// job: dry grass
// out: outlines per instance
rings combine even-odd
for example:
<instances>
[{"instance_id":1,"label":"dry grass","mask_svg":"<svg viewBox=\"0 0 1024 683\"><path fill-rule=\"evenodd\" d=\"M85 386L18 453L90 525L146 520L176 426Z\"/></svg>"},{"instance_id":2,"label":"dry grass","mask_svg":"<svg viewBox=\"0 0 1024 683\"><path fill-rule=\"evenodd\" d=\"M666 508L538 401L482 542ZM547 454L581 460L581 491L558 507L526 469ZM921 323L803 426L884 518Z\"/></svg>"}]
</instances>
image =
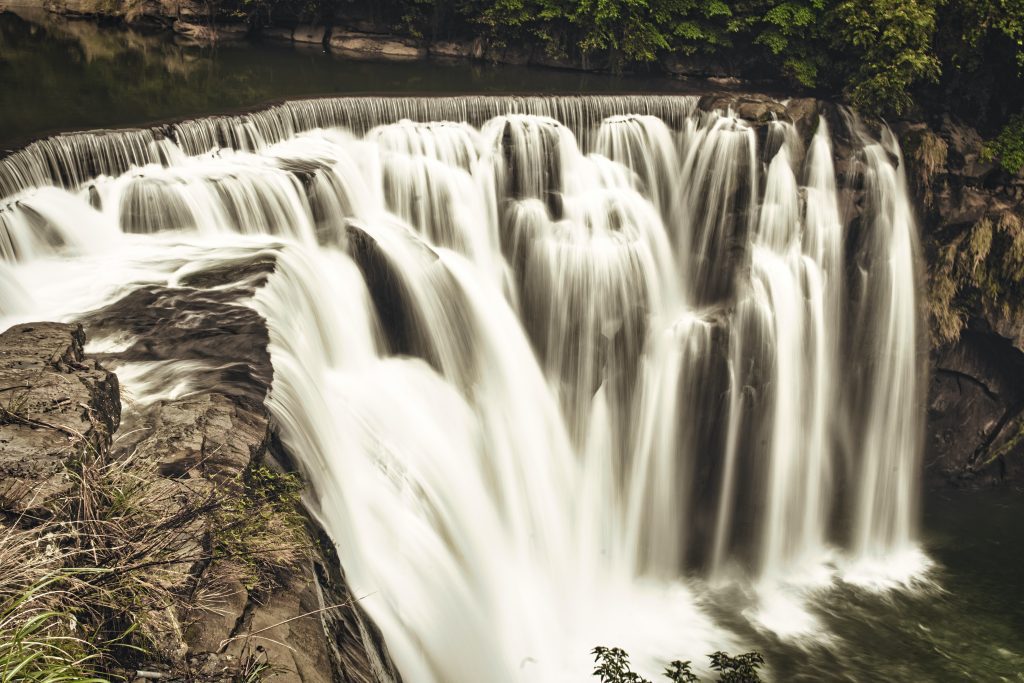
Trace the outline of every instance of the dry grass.
<instances>
[{"instance_id":1,"label":"dry grass","mask_svg":"<svg viewBox=\"0 0 1024 683\"><path fill-rule=\"evenodd\" d=\"M74 492L50 504L50 516L43 520L0 516L0 664L0 681L100 681L132 678L137 664L157 658L161 642L179 641L192 619L223 604L226 578L243 580L251 595L270 591L282 575L307 557L310 544L297 508L299 484L293 477L251 467L236 495L218 494L207 484L160 477L149 463L130 457L107 463L86 448L87 456L66 465ZM264 653L247 649L230 676L234 680L259 680L273 673Z\"/></svg>"},{"instance_id":2,"label":"dry grass","mask_svg":"<svg viewBox=\"0 0 1024 683\"><path fill-rule=\"evenodd\" d=\"M910 178L926 207L931 207L934 201L932 189L933 185L933 179L946 165L948 154L948 142L926 128L908 132L903 141L905 152L905 157L910 163Z\"/></svg>"}]
</instances>

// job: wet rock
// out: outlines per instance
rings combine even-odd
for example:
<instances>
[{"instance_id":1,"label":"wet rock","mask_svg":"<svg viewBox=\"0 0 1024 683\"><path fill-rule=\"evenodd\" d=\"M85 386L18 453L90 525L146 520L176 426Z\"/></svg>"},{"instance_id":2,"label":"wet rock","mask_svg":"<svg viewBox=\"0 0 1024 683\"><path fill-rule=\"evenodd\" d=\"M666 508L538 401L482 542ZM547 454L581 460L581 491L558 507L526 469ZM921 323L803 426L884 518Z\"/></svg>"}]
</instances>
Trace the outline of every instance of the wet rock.
<instances>
[{"instance_id":1,"label":"wet rock","mask_svg":"<svg viewBox=\"0 0 1024 683\"><path fill-rule=\"evenodd\" d=\"M808 146L818 126L820 117L824 109L824 102L815 98L794 98L786 102L785 107L787 117L795 126L805 146Z\"/></svg>"},{"instance_id":2,"label":"wet rock","mask_svg":"<svg viewBox=\"0 0 1024 683\"><path fill-rule=\"evenodd\" d=\"M1022 409L1024 409L1024 387L1016 380L1024 371L1024 358L1007 343L984 332L967 330L959 340L936 353L928 404L928 435L925 454L925 471L933 483L952 481L960 484L997 483L1003 480L1019 478L1024 472L1024 464L1020 457L1024 444L1018 444Z\"/></svg>"},{"instance_id":3,"label":"wet rock","mask_svg":"<svg viewBox=\"0 0 1024 683\"><path fill-rule=\"evenodd\" d=\"M484 58L490 62L522 66L530 63L533 50L531 46L517 45L510 46L489 46L485 49Z\"/></svg>"},{"instance_id":4,"label":"wet rock","mask_svg":"<svg viewBox=\"0 0 1024 683\"><path fill-rule=\"evenodd\" d=\"M553 54L542 48L538 48L532 51L529 63L533 65L566 70L603 70L607 65L599 62L600 56L588 56L586 62L578 58L564 54Z\"/></svg>"},{"instance_id":5,"label":"wet rock","mask_svg":"<svg viewBox=\"0 0 1024 683\"><path fill-rule=\"evenodd\" d=\"M1021 424L1024 400L1024 320L1012 263L1005 256L1015 243L1024 214L1024 206L1014 190L1014 182L983 157L983 141L978 132L946 116L935 125L907 121L896 126L919 216L931 290L928 294L934 343L925 457L926 472L932 482L952 481L959 485L1024 480L1024 429ZM955 320L963 330L949 339L938 331L939 320ZM948 267L950 256L956 264L969 248L975 259L970 267ZM989 284L980 284L975 273L983 273ZM948 288L941 297L939 287Z\"/></svg>"},{"instance_id":6,"label":"wet rock","mask_svg":"<svg viewBox=\"0 0 1024 683\"><path fill-rule=\"evenodd\" d=\"M718 110L725 111L731 111L739 117L756 124L764 124L774 120L789 120L789 115L785 106L781 103L767 96L761 95L734 93L713 93L700 98L698 106L701 110L708 111Z\"/></svg>"},{"instance_id":7,"label":"wet rock","mask_svg":"<svg viewBox=\"0 0 1024 683\"><path fill-rule=\"evenodd\" d=\"M93 332L94 338L128 338L126 350L100 355L105 359L137 363L189 361L193 382L198 386L218 387L218 391L234 397L243 397L256 404L261 403L273 375L267 350L268 339L264 323L254 310L238 302L253 293L255 284L263 281L267 275L260 265L252 265L250 271L243 265L239 273L248 272L253 276L251 280L236 282L236 286L213 289L174 288L147 286L134 290L118 301L83 317L83 321ZM217 268L188 276L193 283L217 284L222 273Z\"/></svg>"}]
</instances>

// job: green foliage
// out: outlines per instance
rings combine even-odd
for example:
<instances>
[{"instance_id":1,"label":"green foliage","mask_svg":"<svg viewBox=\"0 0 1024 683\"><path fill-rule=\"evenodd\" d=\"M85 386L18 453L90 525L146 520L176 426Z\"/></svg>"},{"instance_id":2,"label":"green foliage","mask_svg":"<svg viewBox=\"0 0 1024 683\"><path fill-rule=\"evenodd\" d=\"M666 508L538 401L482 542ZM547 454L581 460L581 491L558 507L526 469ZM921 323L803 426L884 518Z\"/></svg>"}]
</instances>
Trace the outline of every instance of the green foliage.
<instances>
[{"instance_id":1,"label":"green foliage","mask_svg":"<svg viewBox=\"0 0 1024 683\"><path fill-rule=\"evenodd\" d=\"M767 47L773 57L781 58L783 73L804 87L814 87L818 85L818 71L825 61L821 52L821 30L827 21L826 5L825 0L789 0L776 4L768 3L760 14L755 13L751 23L756 34L753 43Z\"/></svg>"},{"instance_id":2,"label":"green foliage","mask_svg":"<svg viewBox=\"0 0 1024 683\"><path fill-rule=\"evenodd\" d=\"M972 67L988 45L994 42L1001 41L1012 46L1015 56L1015 62L1019 68L1024 68L1024 0L961 0L948 3L946 10L957 27L959 40L951 44L954 65L961 67Z\"/></svg>"},{"instance_id":3,"label":"green foliage","mask_svg":"<svg viewBox=\"0 0 1024 683\"><path fill-rule=\"evenodd\" d=\"M585 53L608 51L629 61L646 62L655 60L660 52L676 48L690 53L702 44L716 42L717 35L710 24L716 16L728 16L729 8L719 0L581 0L577 0L569 18L571 22L580 32L579 48Z\"/></svg>"},{"instance_id":4,"label":"green foliage","mask_svg":"<svg viewBox=\"0 0 1024 683\"><path fill-rule=\"evenodd\" d=\"M940 64L930 48L936 25L935 0L844 0L836 8L839 47L854 49L858 55L856 70L844 89L854 106L867 111L903 113L913 104L910 87L922 82L936 82L940 73Z\"/></svg>"},{"instance_id":5,"label":"green foliage","mask_svg":"<svg viewBox=\"0 0 1024 683\"><path fill-rule=\"evenodd\" d=\"M712 670L718 674L717 682L722 683L759 683L761 680L758 672L765 662L762 655L756 652L750 652L734 657L720 651L709 655ZM601 683L649 683L651 682L631 670L628 653L619 648L610 648L599 646L592 650L596 664L593 675L599 678ZM692 672L691 662L675 660L663 671L663 677L674 683L696 683L700 679Z\"/></svg>"},{"instance_id":6,"label":"green foliage","mask_svg":"<svg viewBox=\"0 0 1024 683\"><path fill-rule=\"evenodd\" d=\"M760 680L758 671L764 663L763 655L756 652L751 652L732 657L720 651L710 655L712 669L719 673L719 682L724 683L753 683Z\"/></svg>"},{"instance_id":7,"label":"green foliage","mask_svg":"<svg viewBox=\"0 0 1024 683\"><path fill-rule=\"evenodd\" d=\"M1011 117L995 139L986 144L983 151L983 157L987 160L998 159L1003 169L1012 174L1018 174L1024 167L1024 114L1018 114Z\"/></svg>"},{"instance_id":8,"label":"green foliage","mask_svg":"<svg viewBox=\"0 0 1024 683\"><path fill-rule=\"evenodd\" d=\"M599 646L592 650L596 664L593 675L598 677L601 683L642 683L644 679L631 670L627 653L620 648L610 648Z\"/></svg>"},{"instance_id":9,"label":"green foliage","mask_svg":"<svg viewBox=\"0 0 1024 683\"><path fill-rule=\"evenodd\" d=\"M72 634L74 619L70 613L46 607L61 576L55 575L40 580L24 589L7 595L0 602L0 683L30 682L35 683L105 683L106 679L95 676L93 662L98 655L87 643Z\"/></svg>"},{"instance_id":10,"label":"green foliage","mask_svg":"<svg viewBox=\"0 0 1024 683\"><path fill-rule=\"evenodd\" d=\"M214 536L214 556L227 558L242 571L241 581L249 591L266 592L277 585L277 574L280 569L296 565L310 546L304 519L299 511L302 484L296 474L278 472L263 466L255 466L246 471L243 492L226 496L217 513L218 527Z\"/></svg>"},{"instance_id":11,"label":"green foliage","mask_svg":"<svg viewBox=\"0 0 1024 683\"><path fill-rule=\"evenodd\" d=\"M839 95L867 114L902 115L929 99L992 131L1005 123L1008 115L1024 108L1024 0L696 0L397 0L387 3L352 0L210 0L239 5L259 17L280 13L293 17L314 16L368 17L404 35L421 41L482 38L487 47L541 50L551 57L566 58L588 66L622 71L670 57L709 55L725 64L738 64L753 77L782 78L795 87L813 88L826 95Z\"/></svg>"}]
</instances>

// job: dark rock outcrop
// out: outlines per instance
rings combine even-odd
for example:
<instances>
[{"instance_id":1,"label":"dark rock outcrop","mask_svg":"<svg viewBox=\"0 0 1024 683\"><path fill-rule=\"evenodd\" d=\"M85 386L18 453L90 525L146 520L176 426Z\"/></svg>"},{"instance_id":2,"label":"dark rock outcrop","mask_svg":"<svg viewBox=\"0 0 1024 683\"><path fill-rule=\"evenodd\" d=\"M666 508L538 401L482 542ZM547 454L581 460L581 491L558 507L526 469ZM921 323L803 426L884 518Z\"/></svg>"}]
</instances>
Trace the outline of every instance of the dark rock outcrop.
<instances>
[{"instance_id":1,"label":"dark rock outcrop","mask_svg":"<svg viewBox=\"0 0 1024 683\"><path fill-rule=\"evenodd\" d=\"M264 401L272 375L265 326L252 310L235 302L274 267L272 261L257 259L250 269L235 263L236 287L222 287L228 275L215 268L191 275L188 282L218 288L142 288L84 320L100 336L132 337L124 351L101 353L103 365L86 355L83 325L46 323L16 326L0 335L0 522L21 524L54 513L53 500L76 496L68 469L86 451L108 463L120 463L134 480L143 481L147 506L157 506L160 519L177 520L168 533L174 548L174 571L161 574L162 588L182 600L166 606L150 606L134 616L149 644L147 655L130 655L124 667L163 673L167 680L221 680L255 651L278 672L274 680L379 682L397 680L379 633L350 595L331 543L312 521L281 507L252 507L253 476L272 477L289 469L287 455L274 445ZM281 529L281 545L291 538L309 538L306 551L266 546L267 554L284 553L268 582L252 580L249 558L225 555L222 537L242 514L258 517L271 536ZM119 389L118 377L103 366L121 370L129 380ZM242 357L223 357L245 347ZM252 532L243 517L241 534Z\"/></svg>"},{"instance_id":2,"label":"dark rock outcrop","mask_svg":"<svg viewBox=\"0 0 1024 683\"><path fill-rule=\"evenodd\" d=\"M919 208L928 281L927 303L930 328L932 374L928 402L928 438L925 449L926 471L932 481L971 485L1024 481L1024 271L1021 260L1024 247L1024 178L1006 173L984 155L983 140L977 131L947 117L931 123L905 122L897 126L907 165L907 173Z\"/></svg>"}]
</instances>

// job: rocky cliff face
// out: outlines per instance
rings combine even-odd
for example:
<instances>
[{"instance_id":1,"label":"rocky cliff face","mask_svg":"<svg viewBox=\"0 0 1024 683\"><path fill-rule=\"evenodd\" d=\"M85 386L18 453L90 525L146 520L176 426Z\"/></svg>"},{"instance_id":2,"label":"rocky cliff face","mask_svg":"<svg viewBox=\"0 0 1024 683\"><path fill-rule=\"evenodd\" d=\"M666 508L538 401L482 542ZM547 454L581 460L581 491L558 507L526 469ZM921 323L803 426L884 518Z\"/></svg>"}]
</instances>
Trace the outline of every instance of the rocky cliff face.
<instances>
[{"instance_id":1,"label":"rocky cliff face","mask_svg":"<svg viewBox=\"0 0 1024 683\"><path fill-rule=\"evenodd\" d=\"M1024 285L1024 178L1010 176L985 157L982 140L977 131L946 118L932 123L902 123L898 128L920 212L927 274L932 376L928 407L926 472L933 481L951 481L965 486L1024 480Z\"/></svg>"},{"instance_id":2,"label":"rocky cliff face","mask_svg":"<svg viewBox=\"0 0 1024 683\"><path fill-rule=\"evenodd\" d=\"M61 544L67 570L81 568L83 542L91 545L84 559L139 584L138 604L125 607L137 628L133 635L145 652L122 651L116 661L130 679L136 669L169 680L220 680L250 666L271 667L279 681L396 681L379 634L350 596L331 544L300 511L297 481L288 472L287 459L273 444L263 400L271 377L263 323L252 310L227 301L223 293L206 297L200 289L140 290L84 321L97 337L110 333L132 341L122 350L88 353L83 325L46 323L15 326L0 337L0 541L14 531L53 536L53 529L85 524L82 508L91 505L90 520L131 530L120 544L69 539ZM208 373L174 374L191 362ZM143 537L152 529L163 539L151 547ZM203 273L192 284L219 280L216 273ZM246 350L239 359L218 356L238 347ZM119 387L118 377L104 366L116 368L130 381ZM256 281L273 263L254 265ZM114 598L105 616L121 614ZM136 552L125 547L145 548L145 560ZM124 509L141 522L134 528Z\"/></svg>"}]
</instances>

